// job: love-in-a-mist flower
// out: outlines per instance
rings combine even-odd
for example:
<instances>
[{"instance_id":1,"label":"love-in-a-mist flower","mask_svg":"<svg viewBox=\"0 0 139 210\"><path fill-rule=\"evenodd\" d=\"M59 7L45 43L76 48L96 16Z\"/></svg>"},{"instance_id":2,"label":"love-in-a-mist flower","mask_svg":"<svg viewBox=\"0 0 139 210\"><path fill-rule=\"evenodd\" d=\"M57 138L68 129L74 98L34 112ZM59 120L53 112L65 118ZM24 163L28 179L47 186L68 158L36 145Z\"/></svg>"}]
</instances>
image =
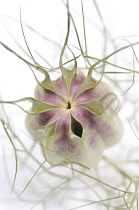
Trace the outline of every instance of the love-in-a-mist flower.
<instances>
[{"instance_id":1,"label":"love-in-a-mist flower","mask_svg":"<svg viewBox=\"0 0 139 210\"><path fill-rule=\"evenodd\" d=\"M90 168L95 167L99 160L101 159L104 148L111 146L118 142L121 138L123 129L121 121L116 113L113 101L114 95L112 92L112 88L102 81L98 82L92 78L87 78L80 72L67 71L65 75L60 76L57 80L53 81L49 79L49 83L45 80L40 84L37 85L35 92L35 101L31 110L31 112L37 114L28 114L26 121L26 127L35 140L39 141L42 147L43 153L48 162L54 165L59 164L66 164L72 162L84 165Z\"/></svg>"}]
</instances>

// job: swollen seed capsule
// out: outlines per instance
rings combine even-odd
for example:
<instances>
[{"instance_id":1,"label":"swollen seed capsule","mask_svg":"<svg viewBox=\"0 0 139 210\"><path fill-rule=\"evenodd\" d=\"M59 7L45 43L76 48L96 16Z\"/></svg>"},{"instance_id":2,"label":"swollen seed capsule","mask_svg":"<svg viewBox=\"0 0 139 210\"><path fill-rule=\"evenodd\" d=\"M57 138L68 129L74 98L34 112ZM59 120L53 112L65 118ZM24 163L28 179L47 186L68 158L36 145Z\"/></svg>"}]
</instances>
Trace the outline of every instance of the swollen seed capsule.
<instances>
[{"instance_id":1,"label":"swollen seed capsule","mask_svg":"<svg viewBox=\"0 0 139 210\"><path fill-rule=\"evenodd\" d=\"M92 83L92 87L86 88L84 86L86 78L82 73L73 73L70 81L68 80L68 72L66 77L62 76L58 79L52 82L53 86L53 90L45 87L43 82L43 86L37 85L35 92L35 98L41 102L36 108L38 114L34 115L28 115L26 119L26 127L35 140L39 141L42 146L43 152L48 162L54 165L59 164L66 164L70 162L75 162L91 168L95 167L101 158L104 148L114 145L121 139L123 131L122 123L113 107L113 95L112 90L106 83L102 82L97 83L94 79Z\"/></svg>"}]
</instances>

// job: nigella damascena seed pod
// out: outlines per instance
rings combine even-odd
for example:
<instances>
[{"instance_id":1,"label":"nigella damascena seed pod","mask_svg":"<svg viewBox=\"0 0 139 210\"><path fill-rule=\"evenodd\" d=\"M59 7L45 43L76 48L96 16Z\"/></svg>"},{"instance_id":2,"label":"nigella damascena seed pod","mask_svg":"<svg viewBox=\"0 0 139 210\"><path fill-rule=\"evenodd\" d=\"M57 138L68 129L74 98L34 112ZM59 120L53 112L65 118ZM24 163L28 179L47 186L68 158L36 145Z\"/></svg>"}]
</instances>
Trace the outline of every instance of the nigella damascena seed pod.
<instances>
[{"instance_id":1,"label":"nigella damascena seed pod","mask_svg":"<svg viewBox=\"0 0 139 210\"><path fill-rule=\"evenodd\" d=\"M43 153L49 163L54 165L59 164L66 164L72 162L81 164L91 168L95 167L101 158L104 148L111 146L118 142L122 138L123 129L121 121L116 113L113 101L115 96L111 88L105 82L98 82L92 79L88 87L86 77L80 72L73 73L71 77L71 71L65 75L54 81L51 81L51 89L45 82L37 85L35 92L35 98L39 103L35 104L31 111L35 110L36 114L34 115L28 114L26 120L26 127L35 140L39 141L42 146Z\"/></svg>"}]
</instances>

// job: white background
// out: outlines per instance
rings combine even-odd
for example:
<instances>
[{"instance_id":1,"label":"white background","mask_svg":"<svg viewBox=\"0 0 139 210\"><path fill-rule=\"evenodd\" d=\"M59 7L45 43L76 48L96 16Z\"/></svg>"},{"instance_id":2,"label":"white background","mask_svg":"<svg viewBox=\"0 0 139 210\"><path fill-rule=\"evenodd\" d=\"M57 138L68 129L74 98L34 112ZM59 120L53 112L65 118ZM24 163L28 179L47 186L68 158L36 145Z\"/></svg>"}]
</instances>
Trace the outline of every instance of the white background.
<instances>
[{"instance_id":1,"label":"white background","mask_svg":"<svg viewBox=\"0 0 139 210\"><path fill-rule=\"evenodd\" d=\"M61 0L8 0L0 0L0 41L4 43L27 59L29 59L22 50L18 47L19 43L27 53L27 49L23 37L20 22L20 7L21 9L21 17L24 27L25 36L29 46L36 60L48 68L48 65L36 55L35 51L39 52L53 67L57 67L58 65L60 53L60 48L39 36L39 34L33 32L26 27L26 23L44 36L58 43L62 46L65 38L67 26L67 14L66 9ZM97 0L108 35L115 43L118 48L129 44L128 40L132 43L139 40L139 11L138 13L139 4L138 0ZM29 96L33 96L33 93L36 82L28 66L13 55L0 46L0 91L3 100L15 100ZM2 198L0 202L0 209L5 210L11 210L20 209L27 210L31 208L30 204L26 202L10 202L9 194L10 190L4 170L5 164L3 156L5 154L8 161L8 170L12 181L15 164L13 150L3 131L2 125L0 127L0 169L0 197ZM114 148L110 149L105 153L109 156L115 151L115 157L119 150L120 152L119 159L129 147L138 147L138 141L131 129L127 121L132 116L138 105L138 75L137 75L135 84L124 99L128 103L124 103L119 114L124 123L125 131L122 142ZM89 55L100 58L104 55L102 53L104 44L104 39L103 26L92 0L83 0L86 20L87 37L88 49ZM24 122L25 114L13 105L9 105L5 107L8 115L15 130L22 136L25 131ZM70 0L70 9L73 13L81 41L83 45L83 34L81 14L81 7L80 0ZM123 54L116 57L117 64L133 70L133 52L131 48ZM115 89L122 103L123 102L122 93L129 87L132 82L120 82L121 90ZM72 31L69 44L79 47L78 46L77 40L74 32ZM127 80L132 78L132 74L128 75L124 74L116 75L117 80ZM105 54L107 55L115 50L114 49L111 41L109 40ZM138 173L138 165L137 168L131 168L127 170L132 176ZM138 124L138 113L136 113L136 122L132 119L133 128L137 122ZM139 52L138 47L135 48L137 56ZM22 183L22 177L18 177L18 185L20 180ZM137 62L136 63L135 70L139 69ZM77 55L79 51L72 48L73 49ZM109 66L107 70L111 70ZM131 102L135 99L135 103ZM33 209L40 209L37 207ZM135 127L137 135L137 129ZM55 75L50 76L55 77ZM22 174L24 175L24 170Z\"/></svg>"}]
</instances>

